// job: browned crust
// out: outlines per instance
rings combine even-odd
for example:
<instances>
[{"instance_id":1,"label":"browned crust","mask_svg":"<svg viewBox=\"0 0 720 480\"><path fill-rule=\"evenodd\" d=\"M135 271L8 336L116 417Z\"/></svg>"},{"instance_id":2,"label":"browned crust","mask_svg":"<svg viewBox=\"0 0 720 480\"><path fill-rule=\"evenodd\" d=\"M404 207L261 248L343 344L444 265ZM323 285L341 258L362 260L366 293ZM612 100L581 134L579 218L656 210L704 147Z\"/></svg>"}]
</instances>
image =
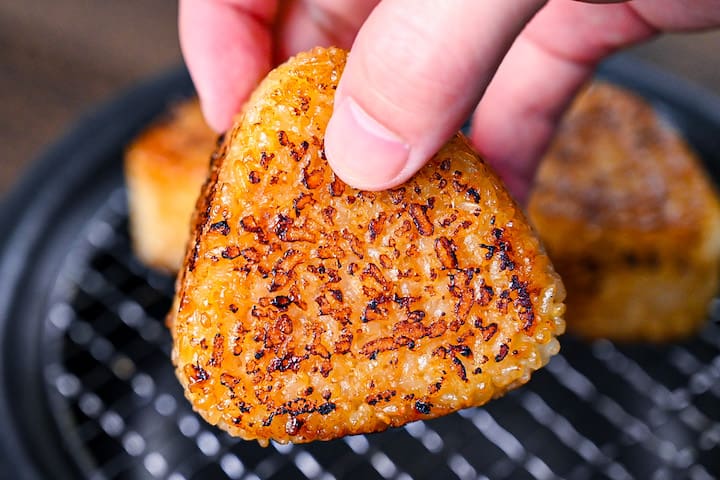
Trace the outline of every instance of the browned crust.
<instances>
[{"instance_id":1,"label":"browned crust","mask_svg":"<svg viewBox=\"0 0 720 480\"><path fill-rule=\"evenodd\" d=\"M666 340L690 335L705 321L708 303L717 290L720 252L720 210L717 194L698 159L681 136L647 102L622 88L603 83L597 83L579 96L562 123L556 138L541 165L529 204L529 213L568 289L568 327L576 333L590 337L606 337L622 340Z\"/></svg>"},{"instance_id":2,"label":"browned crust","mask_svg":"<svg viewBox=\"0 0 720 480\"><path fill-rule=\"evenodd\" d=\"M527 222L498 179L459 134L449 141L422 171L404 186L385 192L358 191L337 180L324 157L322 134L332 109L334 90L345 62L345 51L316 49L299 55L270 74L256 91L219 152L195 218L195 242L179 280L172 314L173 356L178 377L195 409L208 421L246 439L302 442L380 430L423 418L431 418L485 402L522 383L558 349L555 336L563 331L563 287Z\"/></svg>"}]
</instances>

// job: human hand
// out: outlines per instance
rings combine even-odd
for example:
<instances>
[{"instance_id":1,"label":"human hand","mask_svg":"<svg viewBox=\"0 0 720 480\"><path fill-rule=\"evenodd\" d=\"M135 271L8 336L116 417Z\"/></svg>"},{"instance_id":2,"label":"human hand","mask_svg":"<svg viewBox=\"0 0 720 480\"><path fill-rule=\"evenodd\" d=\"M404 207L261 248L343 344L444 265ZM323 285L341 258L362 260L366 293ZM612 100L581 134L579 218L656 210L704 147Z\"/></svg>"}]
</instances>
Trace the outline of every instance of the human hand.
<instances>
[{"instance_id":1,"label":"human hand","mask_svg":"<svg viewBox=\"0 0 720 480\"><path fill-rule=\"evenodd\" d=\"M336 173L347 183L363 189L377 190L394 187L411 177L472 114L471 139L522 202L525 198L538 161L569 101L600 60L617 49L643 41L662 31L696 30L720 25L720 0L635 0L631 2L551 0L382 0L180 0L180 32L182 48L209 122L216 130L224 130L256 84L274 64L299 51L316 46L335 45L353 49L336 93L334 113L327 128L325 143L327 158Z\"/></svg>"}]
</instances>

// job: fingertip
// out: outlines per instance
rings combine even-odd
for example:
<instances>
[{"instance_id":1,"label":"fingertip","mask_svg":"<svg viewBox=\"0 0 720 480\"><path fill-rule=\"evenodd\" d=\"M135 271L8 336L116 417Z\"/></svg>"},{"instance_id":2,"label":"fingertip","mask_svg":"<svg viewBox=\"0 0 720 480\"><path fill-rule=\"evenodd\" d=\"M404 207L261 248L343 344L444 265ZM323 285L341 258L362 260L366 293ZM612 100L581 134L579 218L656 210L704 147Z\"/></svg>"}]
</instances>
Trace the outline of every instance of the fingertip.
<instances>
[{"instance_id":1,"label":"fingertip","mask_svg":"<svg viewBox=\"0 0 720 480\"><path fill-rule=\"evenodd\" d=\"M210 127L219 132L228 129L234 117L240 110L246 98L262 77L270 68L270 33L267 26L255 16L233 4L213 1L182 0L180 4L179 19L180 43L184 58L202 105L203 112Z\"/></svg>"},{"instance_id":2,"label":"fingertip","mask_svg":"<svg viewBox=\"0 0 720 480\"><path fill-rule=\"evenodd\" d=\"M345 182L354 187L365 190L380 190L394 186L401 182L398 178L405 168L410 151L406 142L400 137L368 114L353 97L341 97L336 99L335 109L326 130L325 141L325 151L330 165L338 176Z\"/></svg>"},{"instance_id":3,"label":"fingertip","mask_svg":"<svg viewBox=\"0 0 720 480\"><path fill-rule=\"evenodd\" d=\"M413 176L460 127L475 106L501 58L526 21L542 3L538 0L525 0L514 5L504 0L472 1L442 4L430 1L402 0L390 0L379 3L357 35L336 95L337 107L328 127L326 142L327 155L332 167L343 180L359 188L378 190L395 186ZM408 18L407 11L416 12Z\"/></svg>"}]
</instances>

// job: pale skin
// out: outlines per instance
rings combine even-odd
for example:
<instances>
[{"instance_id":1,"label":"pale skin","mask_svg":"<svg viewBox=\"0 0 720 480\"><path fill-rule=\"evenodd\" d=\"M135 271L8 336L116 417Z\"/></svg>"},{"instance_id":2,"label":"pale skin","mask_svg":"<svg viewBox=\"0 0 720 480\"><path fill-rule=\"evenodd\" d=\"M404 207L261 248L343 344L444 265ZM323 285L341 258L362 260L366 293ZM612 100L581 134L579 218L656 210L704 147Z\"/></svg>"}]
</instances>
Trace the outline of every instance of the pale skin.
<instances>
[{"instance_id":1,"label":"pale skin","mask_svg":"<svg viewBox=\"0 0 720 480\"><path fill-rule=\"evenodd\" d=\"M598 62L614 51L649 39L660 33L709 29L720 25L720 0L635 0L629 1L519 0L180 0L180 36L182 49L209 124L218 131L225 130L255 85L273 66L297 52L320 45L353 48L335 97L335 110L326 131L325 148L330 165L343 180L359 189L380 190L396 186L412 176L472 114L471 141L498 171L518 199L524 202L538 161L570 99L592 73Z\"/></svg>"}]
</instances>

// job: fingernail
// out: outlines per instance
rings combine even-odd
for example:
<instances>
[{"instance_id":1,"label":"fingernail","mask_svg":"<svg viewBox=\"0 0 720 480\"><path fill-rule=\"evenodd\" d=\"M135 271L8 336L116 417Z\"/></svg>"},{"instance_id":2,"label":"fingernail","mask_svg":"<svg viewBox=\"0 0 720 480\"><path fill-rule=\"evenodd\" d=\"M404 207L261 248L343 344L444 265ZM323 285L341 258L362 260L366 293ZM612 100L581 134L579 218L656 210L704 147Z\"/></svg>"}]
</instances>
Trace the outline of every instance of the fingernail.
<instances>
[{"instance_id":1,"label":"fingernail","mask_svg":"<svg viewBox=\"0 0 720 480\"><path fill-rule=\"evenodd\" d=\"M325 149L330 165L338 176L347 183L357 188L371 190L388 188L390 183L398 176L407 163L410 151L409 145L400 137L371 116L351 97L345 97L338 102L326 130Z\"/></svg>"}]
</instances>

